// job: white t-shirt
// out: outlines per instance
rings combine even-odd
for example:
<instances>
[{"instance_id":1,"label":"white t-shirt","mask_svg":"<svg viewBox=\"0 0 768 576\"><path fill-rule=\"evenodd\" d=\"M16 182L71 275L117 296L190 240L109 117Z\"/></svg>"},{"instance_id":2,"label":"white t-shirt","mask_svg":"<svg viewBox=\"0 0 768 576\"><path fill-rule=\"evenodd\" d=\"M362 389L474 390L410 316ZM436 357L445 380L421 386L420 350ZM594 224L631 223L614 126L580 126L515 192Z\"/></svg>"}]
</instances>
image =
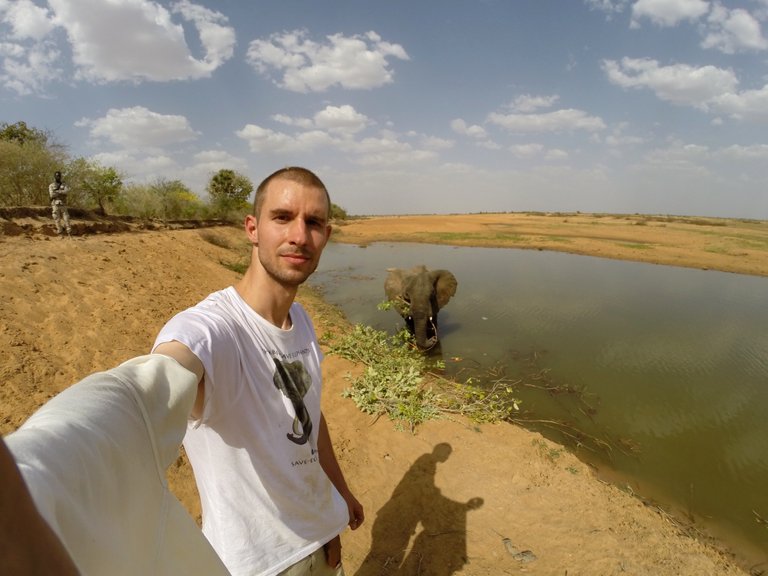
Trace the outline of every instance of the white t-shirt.
<instances>
[{"instance_id":1,"label":"white t-shirt","mask_svg":"<svg viewBox=\"0 0 768 576\"><path fill-rule=\"evenodd\" d=\"M184 444L195 474L202 505L204 533L232 574L273 576L308 555L341 532L348 523L348 507L320 466L316 446L320 422L321 366L322 355L309 317L297 302L290 307L291 328L285 331L264 320L242 299L233 286L212 294L195 306L173 317L159 333L154 345L174 340L184 343L201 361L205 370L205 403L201 420L189 422Z\"/></svg>"}]
</instances>

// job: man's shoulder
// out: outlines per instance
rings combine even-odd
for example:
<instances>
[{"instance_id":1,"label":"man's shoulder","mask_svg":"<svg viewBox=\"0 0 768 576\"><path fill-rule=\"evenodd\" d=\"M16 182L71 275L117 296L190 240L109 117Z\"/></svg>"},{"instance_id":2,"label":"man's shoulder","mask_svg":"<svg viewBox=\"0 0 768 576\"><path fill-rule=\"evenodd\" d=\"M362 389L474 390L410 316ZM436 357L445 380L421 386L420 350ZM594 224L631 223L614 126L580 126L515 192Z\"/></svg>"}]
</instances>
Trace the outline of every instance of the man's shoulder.
<instances>
[{"instance_id":1,"label":"man's shoulder","mask_svg":"<svg viewBox=\"0 0 768 576\"><path fill-rule=\"evenodd\" d=\"M190 316L200 315L209 317L226 319L231 317L231 312L233 308L232 301L227 289L223 289L210 294L196 304L184 310L177 315L181 316L192 315Z\"/></svg>"}]
</instances>

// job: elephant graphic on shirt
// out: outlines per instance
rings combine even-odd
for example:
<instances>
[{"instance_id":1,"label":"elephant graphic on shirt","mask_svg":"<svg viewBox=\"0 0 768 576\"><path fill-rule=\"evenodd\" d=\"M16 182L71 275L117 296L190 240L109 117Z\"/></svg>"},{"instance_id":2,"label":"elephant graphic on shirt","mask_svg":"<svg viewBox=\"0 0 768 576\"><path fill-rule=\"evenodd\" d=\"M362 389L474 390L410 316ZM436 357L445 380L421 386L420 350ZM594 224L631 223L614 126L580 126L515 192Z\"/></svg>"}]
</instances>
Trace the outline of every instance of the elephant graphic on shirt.
<instances>
[{"instance_id":1,"label":"elephant graphic on shirt","mask_svg":"<svg viewBox=\"0 0 768 576\"><path fill-rule=\"evenodd\" d=\"M297 444L302 445L308 441L313 427L312 421L303 399L312 384L311 376L301 361L283 362L277 358L273 358L276 367L273 380L275 385L291 402L294 408L293 432L286 435L289 440Z\"/></svg>"}]
</instances>

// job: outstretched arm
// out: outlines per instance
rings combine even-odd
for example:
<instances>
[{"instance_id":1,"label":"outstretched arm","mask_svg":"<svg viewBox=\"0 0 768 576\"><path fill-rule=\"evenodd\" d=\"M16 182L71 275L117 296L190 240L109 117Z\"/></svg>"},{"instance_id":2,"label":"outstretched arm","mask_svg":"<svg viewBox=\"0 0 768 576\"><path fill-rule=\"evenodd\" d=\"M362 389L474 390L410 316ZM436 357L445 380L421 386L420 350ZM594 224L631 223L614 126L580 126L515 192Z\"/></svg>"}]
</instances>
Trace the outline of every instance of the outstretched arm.
<instances>
[{"instance_id":1,"label":"outstretched arm","mask_svg":"<svg viewBox=\"0 0 768 576\"><path fill-rule=\"evenodd\" d=\"M194 353L185 345L180 342L173 340L158 345L153 351L153 353L165 355L174 359L185 368L195 374L198 379L198 389L196 398L191 415L194 419L199 419L202 415L204 403L204 368L202 363Z\"/></svg>"},{"instance_id":2,"label":"outstretched arm","mask_svg":"<svg viewBox=\"0 0 768 576\"><path fill-rule=\"evenodd\" d=\"M0 572L6 574L26 575L53 574L68 576L76 576L78 571L66 550L57 536L39 513L16 464L4 441L0 440Z\"/></svg>"}]
</instances>

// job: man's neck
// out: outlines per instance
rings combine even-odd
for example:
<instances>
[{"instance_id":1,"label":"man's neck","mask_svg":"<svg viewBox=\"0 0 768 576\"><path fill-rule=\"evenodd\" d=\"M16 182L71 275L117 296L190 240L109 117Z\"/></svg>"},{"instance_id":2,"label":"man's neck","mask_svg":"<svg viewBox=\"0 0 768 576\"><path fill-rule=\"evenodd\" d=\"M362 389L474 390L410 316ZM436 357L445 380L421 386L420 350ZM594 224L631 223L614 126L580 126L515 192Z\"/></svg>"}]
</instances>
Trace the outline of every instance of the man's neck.
<instances>
[{"instance_id":1,"label":"man's neck","mask_svg":"<svg viewBox=\"0 0 768 576\"><path fill-rule=\"evenodd\" d=\"M250 266L242 279L236 283L234 287L243 299L256 313L269 322L281 329L287 329L291 327L291 321L289 312L299 287L293 286L287 286L272 279L262 268Z\"/></svg>"}]
</instances>

